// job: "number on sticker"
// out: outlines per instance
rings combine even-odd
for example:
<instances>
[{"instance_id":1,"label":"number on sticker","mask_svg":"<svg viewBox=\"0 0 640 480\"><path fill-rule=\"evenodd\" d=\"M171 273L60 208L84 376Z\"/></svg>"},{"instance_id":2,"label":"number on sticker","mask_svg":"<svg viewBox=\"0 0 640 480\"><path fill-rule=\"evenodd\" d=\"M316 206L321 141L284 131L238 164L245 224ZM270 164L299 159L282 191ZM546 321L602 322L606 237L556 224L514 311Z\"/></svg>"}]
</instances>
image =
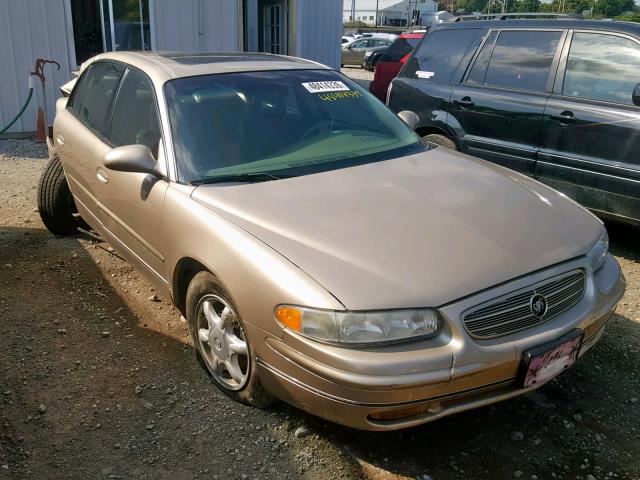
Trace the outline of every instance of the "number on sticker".
<instances>
[{"instance_id":1,"label":"number on sticker","mask_svg":"<svg viewBox=\"0 0 640 480\"><path fill-rule=\"evenodd\" d=\"M302 84L305 89L311 93L320 93L338 91L349 91L350 89L343 82L339 81L319 81L317 82L306 82Z\"/></svg>"}]
</instances>

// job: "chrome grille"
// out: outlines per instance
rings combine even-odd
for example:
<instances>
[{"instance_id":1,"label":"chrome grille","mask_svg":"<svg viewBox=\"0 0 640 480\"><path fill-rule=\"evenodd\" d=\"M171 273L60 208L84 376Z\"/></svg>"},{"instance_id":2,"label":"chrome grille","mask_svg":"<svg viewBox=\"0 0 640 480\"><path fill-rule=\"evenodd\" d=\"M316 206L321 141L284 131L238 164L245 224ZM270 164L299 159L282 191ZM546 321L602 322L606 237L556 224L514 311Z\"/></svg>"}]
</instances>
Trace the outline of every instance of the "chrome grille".
<instances>
[{"instance_id":1,"label":"chrome grille","mask_svg":"<svg viewBox=\"0 0 640 480\"><path fill-rule=\"evenodd\" d=\"M496 299L484 303L470 309L463 314L463 321L470 334L477 338L487 339L506 335L541 324L574 306L582 299L585 289L585 273L581 270L575 270L521 289ZM542 317L536 317L532 312L530 304L532 297L536 294L544 296L547 302L547 311Z\"/></svg>"}]
</instances>

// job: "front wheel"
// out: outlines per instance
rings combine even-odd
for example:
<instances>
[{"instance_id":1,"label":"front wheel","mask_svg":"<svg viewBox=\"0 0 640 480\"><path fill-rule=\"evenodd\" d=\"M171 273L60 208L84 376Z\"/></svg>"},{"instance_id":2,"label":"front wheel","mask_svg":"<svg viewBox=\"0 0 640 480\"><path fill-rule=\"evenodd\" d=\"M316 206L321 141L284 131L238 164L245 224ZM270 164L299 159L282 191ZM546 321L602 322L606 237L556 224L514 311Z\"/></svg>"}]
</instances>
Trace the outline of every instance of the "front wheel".
<instances>
[{"instance_id":1,"label":"front wheel","mask_svg":"<svg viewBox=\"0 0 640 480\"><path fill-rule=\"evenodd\" d=\"M429 134L422 137L424 141L431 142L449 149L453 150L457 150L457 147L454 141L450 138L444 135L438 134Z\"/></svg>"},{"instance_id":2,"label":"front wheel","mask_svg":"<svg viewBox=\"0 0 640 480\"><path fill-rule=\"evenodd\" d=\"M50 160L41 177L38 185L37 198L38 210L41 218L46 228L55 235L65 236L74 235L77 231L78 223L76 207L67 182L62 165L58 156L54 155Z\"/></svg>"},{"instance_id":3,"label":"front wheel","mask_svg":"<svg viewBox=\"0 0 640 480\"><path fill-rule=\"evenodd\" d=\"M269 406L275 400L264 389L258 377L255 359L251 352L250 343L235 305L226 291L211 273L203 271L195 275L188 288L186 302L186 310L189 327L197 358L216 385L222 392L239 402L261 408Z\"/></svg>"}]
</instances>

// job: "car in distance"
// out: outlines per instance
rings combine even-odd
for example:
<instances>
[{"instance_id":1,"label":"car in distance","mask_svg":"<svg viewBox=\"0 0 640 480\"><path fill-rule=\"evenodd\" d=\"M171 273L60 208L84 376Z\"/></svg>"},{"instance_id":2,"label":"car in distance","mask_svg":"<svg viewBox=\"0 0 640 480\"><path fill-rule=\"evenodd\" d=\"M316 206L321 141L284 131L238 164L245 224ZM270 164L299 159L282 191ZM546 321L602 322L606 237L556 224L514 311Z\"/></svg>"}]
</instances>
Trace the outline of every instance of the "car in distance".
<instances>
[{"instance_id":1,"label":"car in distance","mask_svg":"<svg viewBox=\"0 0 640 480\"><path fill-rule=\"evenodd\" d=\"M341 65L356 65L361 66L365 55L380 51L388 47L392 42L392 40L386 38L364 37L342 46L341 55Z\"/></svg>"},{"instance_id":2,"label":"car in distance","mask_svg":"<svg viewBox=\"0 0 640 480\"><path fill-rule=\"evenodd\" d=\"M38 200L42 221L54 234L72 234L83 220L150 279L186 318L197 357L214 382L227 396L263 408L276 397L328 420L367 430L392 430L424 423L453 413L519 395L541 385L572 364L599 339L623 292L625 283L616 260L607 252L608 236L602 222L573 201L524 175L445 149L425 145L411 129L416 114L403 112L397 117L379 101L344 75L311 61L263 54L175 54L112 52L99 55L84 65L69 97L60 99L51 135L52 156L40 182Z\"/></svg>"},{"instance_id":3,"label":"car in distance","mask_svg":"<svg viewBox=\"0 0 640 480\"><path fill-rule=\"evenodd\" d=\"M374 65L375 69L374 80L369 84L369 91L381 100L386 103L386 96L389 85L396 76L409 57L411 53L424 36L424 33L409 33L401 35L385 50L377 54L377 60Z\"/></svg>"},{"instance_id":4,"label":"car in distance","mask_svg":"<svg viewBox=\"0 0 640 480\"><path fill-rule=\"evenodd\" d=\"M419 114L418 133L429 140L525 173L563 192L603 217L640 225L640 100L640 25L635 23L556 19L468 21L435 25L392 84L389 105L395 111L410 109Z\"/></svg>"}]
</instances>

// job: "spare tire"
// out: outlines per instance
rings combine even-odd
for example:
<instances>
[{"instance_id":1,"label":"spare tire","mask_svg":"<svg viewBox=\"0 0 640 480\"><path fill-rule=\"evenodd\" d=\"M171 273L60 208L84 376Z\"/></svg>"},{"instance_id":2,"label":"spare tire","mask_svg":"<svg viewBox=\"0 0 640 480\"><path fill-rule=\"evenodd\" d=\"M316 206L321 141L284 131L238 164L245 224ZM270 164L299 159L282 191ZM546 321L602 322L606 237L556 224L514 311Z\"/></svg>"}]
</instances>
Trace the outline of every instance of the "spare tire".
<instances>
[{"instance_id":1,"label":"spare tire","mask_svg":"<svg viewBox=\"0 0 640 480\"><path fill-rule=\"evenodd\" d=\"M77 233L78 221L75 214L77 210L66 179L62 165L58 156L54 155L49 161L39 181L37 196L38 210L41 218L46 228L53 234L63 236L68 236Z\"/></svg>"}]
</instances>

